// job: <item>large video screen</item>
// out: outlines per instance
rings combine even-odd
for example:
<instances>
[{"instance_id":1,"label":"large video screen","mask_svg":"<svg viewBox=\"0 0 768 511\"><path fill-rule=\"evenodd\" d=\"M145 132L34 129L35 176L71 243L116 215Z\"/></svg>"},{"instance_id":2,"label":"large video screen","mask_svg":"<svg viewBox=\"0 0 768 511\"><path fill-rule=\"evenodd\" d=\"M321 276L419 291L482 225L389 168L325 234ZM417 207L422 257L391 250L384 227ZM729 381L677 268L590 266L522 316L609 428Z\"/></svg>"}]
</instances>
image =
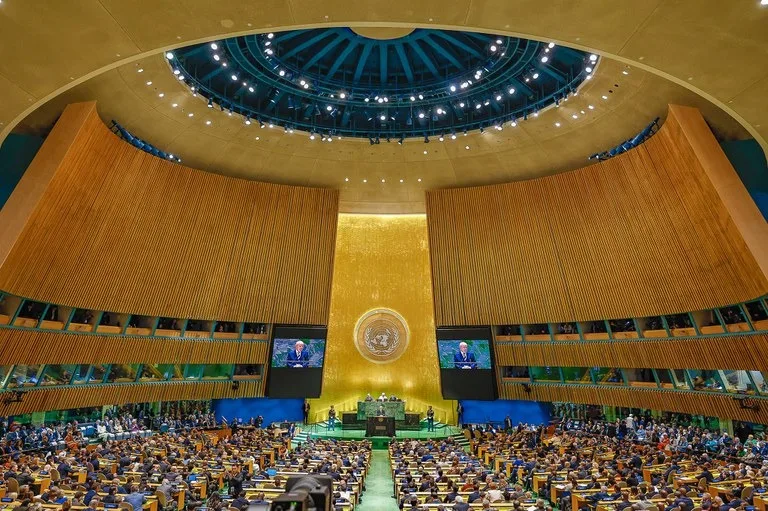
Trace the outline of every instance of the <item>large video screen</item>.
<instances>
[{"instance_id":1,"label":"large video screen","mask_svg":"<svg viewBox=\"0 0 768 511\"><path fill-rule=\"evenodd\" d=\"M441 369L491 369L490 342L486 339L464 339L460 340L438 340L438 346L440 365Z\"/></svg>"},{"instance_id":2,"label":"large video screen","mask_svg":"<svg viewBox=\"0 0 768 511\"><path fill-rule=\"evenodd\" d=\"M327 332L326 327L311 327L279 325L273 327L270 360L270 369L268 373L267 392L267 397L286 398L316 398L320 396L322 385L322 378Z\"/></svg>"},{"instance_id":3,"label":"large video screen","mask_svg":"<svg viewBox=\"0 0 768 511\"><path fill-rule=\"evenodd\" d=\"M437 344L440 366L442 396L447 399L462 399L491 400L496 399L497 395L493 358L490 342L491 338L491 332L490 327L468 327L464 328L437 328Z\"/></svg>"},{"instance_id":4,"label":"large video screen","mask_svg":"<svg viewBox=\"0 0 768 511\"><path fill-rule=\"evenodd\" d=\"M323 368L325 349L325 339L293 338L288 339L284 338L274 338L272 345L272 354L271 367L276 368Z\"/></svg>"}]
</instances>

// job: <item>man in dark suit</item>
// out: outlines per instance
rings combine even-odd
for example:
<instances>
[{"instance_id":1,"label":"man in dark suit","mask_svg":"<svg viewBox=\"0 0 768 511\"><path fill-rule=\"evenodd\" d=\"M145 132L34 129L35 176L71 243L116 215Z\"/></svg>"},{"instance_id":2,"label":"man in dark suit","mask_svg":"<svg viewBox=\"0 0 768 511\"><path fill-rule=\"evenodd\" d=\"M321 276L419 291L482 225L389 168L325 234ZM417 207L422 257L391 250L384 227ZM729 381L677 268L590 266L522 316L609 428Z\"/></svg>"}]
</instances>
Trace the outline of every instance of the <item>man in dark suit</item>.
<instances>
[{"instance_id":1,"label":"man in dark suit","mask_svg":"<svg viewBox=\"0 0 768 511\"><path fill-rule=\"evenodd\" d=\"M459 345L459 352L454 353L454 364L456 369L476 369L477 365L474 354L468 351L468 346L466 342L461 342Z\"/></svg>"},{"instance_id":2,"label":"man in dark suit","mask_svg":"<svg viewBox=\"0 0 768 511\"><path fill-rule=\"evenodd\" d=\"M456 511L468 511L470 508L469 504L465 502L461 496L457 496L455 499L452 509Z\"/></svg>"},{"instance_id":3,"label":"man in dark suit","mask_svg":"<svg viewBox=\"0 0 768 511\"><path fill-rule=\"evenodd\" d=\"M305 349L305 344L300 340L294 344L294 349L288 352L286 367L297 368L306 368L309 364L309 353Z\"/></svg>"}]
</instances>

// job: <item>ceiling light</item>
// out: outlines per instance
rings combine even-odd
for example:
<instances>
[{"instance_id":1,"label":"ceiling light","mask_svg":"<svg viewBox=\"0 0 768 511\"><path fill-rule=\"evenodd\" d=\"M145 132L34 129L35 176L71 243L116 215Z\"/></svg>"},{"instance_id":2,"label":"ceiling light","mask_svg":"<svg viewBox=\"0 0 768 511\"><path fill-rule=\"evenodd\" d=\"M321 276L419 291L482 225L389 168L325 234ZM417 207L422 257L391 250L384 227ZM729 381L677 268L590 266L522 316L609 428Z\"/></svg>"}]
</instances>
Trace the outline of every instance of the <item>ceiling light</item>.
<instances>
[{"instance_id":1,"label":"ceiling light","mask_svg":"<svg viewBox=\"0 0 768 511\"><path fill-rule=\"evenodd\" d=\"M589 66L584 69L589 73L591 73L593 69L591 68L593 67L589 67Z\"/></svg>"},{"instance_id":2,"label":"ceiling light","mask_svg":"<svg viewBox=\"0 0 768 511\"><path fill-rule=\"evenodd\" d=\"M497 95L496 98L497 101L501 101L502 100L502 96L501 95Z\"/></svg>"},{"instance_id":3,"label":"ceiling light","mask_svg":"<svg viewBox=\"0 0 768 511\"><path fill-rule=\"evenodd\" d=\"M388 102L388 97L384 97L383 100L384 102Z\"/></svg>"},{"instance_id":4,"label":"ceiling light","mask_svg":"<svg viewBox=\"0 0 768 511\"><path fill-rule=\"evenodd\" d=\"M383 183L385 183L385 179L382 178L381 181Z\"/></svg>"},{"instance_id":5,"label":"ceiling light","mask_svg":"<svg viewBox=\"0 0 768 511\"><path fill-rule=\"evenodd\" d=\"M245 122L246 125L251 125L251 121L250 118L246 117Z\"/></svg>"},{"instance_id":6,"label":"ceiling light","mask_svg":"<svg viewBox=\"0 0 768 511\"><path fill-rule=\"evenodd\" d=\"M316 138L314 133L312 133L312 135L311 133L309 137L310 139L311 140L315 140L315 138Z\"/></svg>"},{"instance_id":7,"label":"ceiling light","mask_svg":"<svg viewBox=\"0 0 768 511\"><path fill-rule=\"evenodd\" d=\"M549 58L546 56L544 56L541 58L541 62L544 63L548 62Z\"/></svg>"},{"instance_id":8,"label":"ceiling light","mask_svg":"<svg viewBox=\"0 0 768 511\"><path fill-rule=\"evenodd\" d=\"M590 80L592 79L592 75L590 74L588 74L585 78L586 80Z\"/></svg>"},{"instance_id":9,"label":"ceiling light","mask_svg":"<svg viewBox=\"0 0 768 511\"><path fill-rule=\"evenodd\" d=\"M425 149L423 152L424 155L427 155L428 153L427 149L426 151ZM402 183L402 180L401 181Z\"/></svg>"},{"instance_id":10,"label":"ceiling light","mask_svg":"<svg viewBox=\"0 0 768 511\"><path fill-rule=\"evenodd\" d=\"M455 85L451 85L450 87L450 91L453 92L457 91L456 90L456 86Z\"/></svg>"},{"instance_id":11,"label":"ceiling light","mask_svg":"<svg viewBox=\"0 0 768 511\"><path fill-rule=\"evenodd\" d=\"M253 88L252 86L248 88L249 92L253 93L255 91L254 86Z\"/></svg>"},{"instance_id":12,"label":"ceiling light","mask_svg":"<svg viewBox=\"0 0 768 511\"><path fill-rule=\"evenodd\" d=\"M273 50L268 48L269 49L266 49L265 53L269 55L272 55L273 54Z\"/></svg>"},{"instance_id":13,"label":"ceiling light","mask_svg":"<svg viewBox=\"0 0 768 511\"><path fill-rule=\"evenodd\" d=\"M209 99L207 105L208 108L213 108L213 104L211 99Z\"/></svg>"},{"instance_id":14,"label":"ceiling light","mask_svg":"<svg viewBox=\"0 0 768 511\"><path fill-rule=\"evenodd\" d=\"M214 60L216 61L220 61L220 56L218 54L214 54L213 57Z\"/></svg>"},{"instance_id":15,"label":"ceiling light","mask_svg":"<svg viewBox=\"0 0 768 511\"><path fill-rule=\"evenodd\" d=\"M363 179L363 183L367 183L367 179Z\"/></svg>"},{"instance_id":16,"label":"ceiling light","mask_svg":"<svg viewBox=\"0 0 768 511\"><path fill-rule=\"evenodd\" d=\"M539 113L538 115L538 111L535 111L533 114L534 117L538 117Z\"/></svg>"},{"instance_id":17,"label":"ceiling light","mask_svg":"<svg viewBox=\"0 0 768 511\"><path fill-rule=\"evenodd\" d=\"M231 78L233 81L237 81L238 78L236 74L233 74L232 73Z\"/></svg>"},{"instance_id":18,"label":"ceiling light","mask_svg":"<svg viewBox=\"0 0 768 511\"><path fill-rule=\"evenodd\" d=\"M537 79L539 76L539 74L538 73L534 73L533 75L533 79Z\"/></svg>"},{"instance_id":19,"label":"ceiling light","mask_svg":"<svg viewBox=\"0 0 768 511\"><path fill-rule=\"evenodd\" d=\"M490 47L490 51L493 52L495 52L497 50L497 46L495 45L491 45Z\"/></svg>"},{"instance_id":20,"label":"ceiling light","mask_svg":"<svg viewBox=\"0 0 768 511\"><path fill-rule=\"evenodd\" d=\"M510 88L508 91L509 94L511 95L515 93L515 89L514 88Z\"/></svg>"},{"instance_id":21,"label":"ceiling light","mask_svg":"<svg viewBox=\"0 0 768 511\"><path fill-rule=\"evenodd\" d=\"M274 36L274 34L272 33L268 33L267 36L268 39L272 39Z\"/></svg>"},{"instance_id":22,"label":"ceiling light","mask_svg":"<svg viewBox=\"0 0 768 511\"><path fill-rule=\"evenodd\" d=\"M765 6L768 5L768 0L761 0L760 3L761 6Z\"/></svg>"},{"instance_id":23,"label":"ceiling light","mask_svg":"<svg viewBox=\"0 0 768 511\"><path fill-rule=\"evenodd\" d=\"M476 104L475 108L478 109L482 108L482 106L479 102L478 104Z\"/></svg>"},{"instance_id":24,"label":"ceiling light","mask_svg":"<svg viewBox=\"0 0 768 511\"><path fill-rule=\"evenodd\" d=\"M264 43L265 47L267 47L271 45L271 43L272 42L268 41Z\"/></svg>"},{"instance_id":25,"label":"ceiling light","mask_svg":"<svg viewBox=\"0 0 768 511\"><path fill-rule=\"evenodd\" d=\"M211 49L216 50L218 49L218 45L215 42L210 44Z\"/></svg>"},{"instance_id":26,"label":"ceiling light","mask_svg":"<svg viewBox=\"0 0 768 511\"><path fill-rule=\"evenodd\" d=\"M306 82L303 86L304 89L308 89L309 88L309 84L307 83Z\"/></svg>"},{"instance_id":27,"label":"ceiling light","mask_svg":"<svg viewBox=\"0 0 768 511\"><path fill-rule=\"evenodd\" d=\"M452 133L451 135L451 139L454 140L456 140L457 136L455 133Z\"/></svg>"},{"instance_id":28,"label":"ceiling light","mask_svg":"<svg viewBox=\"0 0 768 511\"><path fill-rule=\"evenodd\" d=\"M424 119L425 115L423 112L420 112L418 115L418 116L420 119Z\"/></svg>"},{"instance_id":29,"label":"ceiling light","mask_svg":"<svg viewBox=\"0 0 768 511\"><path fill-rule=\"evenodd\" d=\"M257 135L255 138L256 141L259 141L260 139L259 135L258 137Z\"/></svg>"},{"instance_id":30,"label":"ceiling light","mask_svg":"<svg viewBox=\"0 0 768 511\"><path fill-rule=\"evenodd\" d=\"M459 105L460 108L464 108L465 107L465 103L464 102L460 102Z\"/></svg>"},{"instance_id":31,"label":"ceiling light","mask_svg":"<svg viewBox=\"0 0 768 511\"><path fill-rule=\"evenodd\" d=\"M175 108L179 105L177 103L173 103L171 106L174 108Z\"/></svg>"},{"instance_id":32,"label":"ceiling light","mask_svg":"<svg viewBox=\"0 0 768 511\"><path fill-rule=\"evenodd\" d=\"M419 94L418 97L419 100L423 100L424 98L423 94Z\"/></svg>"},{"instance_id":33,"label":"ceiling light","mask_svg":"<svg viewBox=\"0 0 768 511\"><path fill-rule=\"evenodd\" d=\"M588 107L591 111L592 109L593 111L594 107L593 105L589 105Z\"/></svg>"},{"instance_id":34,"label":"ceiling light","mask_svg":"<svg viewBox=\"0 0 768 511\"><path fill-rule=\"evenodd\" d=\"M380 98L382 97L378 98L378 103L382 103L384 102L384 98Z\"/></svg>"},{"instance_id":35,"label":"ceiling light","mask_svg":"<svg viewBox=\"0 0 768 511\"><path fill-rule=\"evenodd\" d=\"M327 105L326 110L330 112L331 110L332 112L333 108L331 105Z\"/></svg>"},{"instance_id":36,"label":"ceiling light","mask_svg":"<svg viewBox=\"0 0 768 511\"><path fill-rule=\"evenodd\" d=\"M602 99L605 100L609 99L608 98L608 96L604 95L602 95Z\"/></svg>"},{"instance_id":37,"label":"ceiling light","mask_svg":"<svg viewBox=\"0 0 768 511\"><path fill-rule=\"evenodd\" d=\"M555 44L554 42L550 42L547 47L551 49L554 48Z\"/></svg>"},{"instance_id":38,"label":"ceiling light","mask_svg":"<svg viewBox=\"0 0 768 511\"><path fill-rule=\"evenodd\" d=\"M629 74L628 71L625 70L621 72L625 75L628 75ZM768 2L768 0L762 0L767 2Z\"/></svg>"},{"instance_id":39,"label":"ceiling light","mask_svg":"<svg viewBox=\"0 0 768 511\"><path fill-rule=\"evenodd\" d=\"M464 149L469 150L470 148L470 146L468 145L464 147L466 148Z\"/></svg>"},{"instance_id":40,"label":"ceiling light","mask_svg":"<svg viewBox=\"0 0 768 511\"><path fill-rule=\"evenodd\" d=\"M300 85L303 86L307 83L306 82L303 78L301 81L300 79Z\"/></svg>"},{"instance_id":41,"label":"ceiling light","mask_svg":"<svg viewBox=\"0 0 768 511\"><path fill-rule=\"evenodd\" d=\"M274 125L273 123L269 123L268 127L271 128L275 127L274 126Z\"/></svg>"},{"instance_id":42,"label":"ceiling light","mask_svg":"<svg viewBox=\"0 0 768 511\"><path fill-rule=\"evenodd\" d=\"M205 124L207 125L211 125L211 121L210 120L206 120Z\"/></svg>"},{"instance_id":43,"label":"ceiling light","mask_svg":"<svg viewBox=\"0 0 768 511\"><path fill-rule=\"evenodd\" d=\"M180 74L180 70L176 69L174 69L173 73L174 75L178 75Z\"/></svg>"},{"instance_id":44,"label":"ceiling light","mask_svg":"<svg viewBox=\"0 0 768 511\"><path fill-rule=\"evenodd\" d=\"M423 180L420 178L419 177L417 181L420 182Z\"/></svg>"},{"instance_id":45,"label":"ceiling light","mask_svg":"<svg viewBox=\"0 0 768 511\"><path fill-rule=\"evenodd\" d=\"M346 179L345 177L345 182L348 182L349 180L348 176Z\"/></svg>"},{"instance_id":46,"label":"ceiling light","mask_svg":"<svg viewBox=\"0 0 768 511\"><path fill-rule=\"evenodd\" d=\"M222 62L222 66L225 67L227 67L228 64L226 62Z\"/></svg>"},{"instance_id":47,"label":"ceiling light","mask_svg":"<svg viewBox=\"0 0 768 511\"><path fill-rule=\"evenodd\" d=\"M483 104L486 106L488 106L490 104L490 100L485 100Z\"/></svg>"},{"instance_id":48,"label":"ceiling light","mask_svg":"<svg viewBox=\"0 0 768 511\"><path fill-rule=\"evenodd\" d=\"M170 60L174 58L174 54L171 52L167 52L165 56L166 56L166 58Z\"/></svg>"},{"instance_id":49,"label":"ceiling light","mask_svg":"<svg viewBox=\"0 0 768 511\"><path fill-rule=\"evenodd\" d=\"M555 127L560 127L561 125L561 123L559 122L555 122Z\"/></svg>"},{"instance_id":50,"label":"ceiling light","mask_svg":"<svg viewBox=\"0 0 768 511\"><path fill-rule=\"evenodd\" d=\"M598 58L596 54L591 54L589 58L590 61L595 62L597 59Z\"/></svg>"},{"instance_id":51,"label":"ceiling light","mask_svg":"<svg viewBox=\"0 0 768 511\"><path fill-rule=\"evenodd\" d=\"M445 113L443 109L442 111L442 108L438 108L437 110L437 114L441 115Z\"/></svg>"},{"instance_id":52,"label":"ceiling light","mask_svg":"<svg viewBox=\"0 0 768 511\"><path fill-rule=\"evenodd\" d=\"M184 75L178 75L178 80L183 81L185 79Z\"/></svg>"},{"instance_id":53,"label":"ceiling light","mask_svg":"<svg viewBox=\"0 0 768 511\"><path fill-rule=\"evenodd\" d=\"M146 84L147 86L151 86L153 82L151 81L147 81Z\"/></svg>"},{"instance_id":54,"label":"ceiling light","mask_svg":"<svg viewBox=\"0 0 768 511\"><path fill-rule=\"evenodd\" d=\"M139 73L141 73L145 70L142 68L141 68L137 69L138 74Z\"/></svg>"},{"instance_id":55,"label":"ceiling light","mask_svg":"<svg viewBox=\"0 0 768 511\"><path fill-rule=\"evenodd\" d=\"M194 115L194 113L190 113L189 112L188 117L193 117Z\"/></svg>"},{"instance_id":56,"label":"ceiling light","mask_svg":"<svg viewBox=\"0 0 768 511\"><path fill-rule=\"evenodd\" d=\"M412 102L416 100L415 96L410 96L410 101L412 101ZM368 100L366 97L366 101Z\"/></svg>"},{"instance_id":57,"label":"ceiling light","mask_svg":"<svg viewBox=\"0 0 768 511\"><path fill-rule=\"evenodd\" d=\"M572 117L574 119L578 119L578 115L577 114L573 114Z\"/></svg>"},{"instance_id":58,"label":"ceiling light","mask_svg":"<svg viewBox=\"0 0 768 511\"><path fill-rule=\"evenodd\" d=\"M164 93L160 93L157 95L161 98L165 97L164 96Z\"/></svg>"},{"instance_id":59,"label":"ceiling light","mask_svg":"<svg viewBox=\"0 0 768 511\"><path fill-rule=\"evenodd\" d=\"M370 99L366 97L365 99L364 97L364 102L366 102L366 103L370 101Z\"/></svg>"},{"instance_id":60,"label":"ceiling light","mask_svg":"<svg viewBox=\"0 0 768 511\"><path fill-rule=\"evenodd\" d=\"M383 115L380 116L380 120L383 121L387 120L386 119L386 115L381 114Z\"/></svg>"},{"instance_id":61,"label":"ceiling light","mask_svg":"<svg viewBox=\"0 0 768 511\"><path fill-rule=\"evenodd\" d=\"M495 129L502 132L503 128L501 125L497 124L496 126L495 124Z\"/></svg>"},{"instance_id":62,"label":"ceiling light","mask_svg":"<svg viewBox=\"0 0 768 511\"><path fill-rule=\"evenodd\" d=\"M511 127L515 127L517 126L517 122L515 121L511 121L510 124Z\"/></svg>"},{"instance_id":63,"label":"ceiling light","mask_svg":"<svg viewBox=\"0 0 768 511\"><path fill-rule=\"evenodd\" d=\"M341 99L345 99L346 98L346 94L343 92L339 94L339 96Z\"/></svg>"}]
</instances>

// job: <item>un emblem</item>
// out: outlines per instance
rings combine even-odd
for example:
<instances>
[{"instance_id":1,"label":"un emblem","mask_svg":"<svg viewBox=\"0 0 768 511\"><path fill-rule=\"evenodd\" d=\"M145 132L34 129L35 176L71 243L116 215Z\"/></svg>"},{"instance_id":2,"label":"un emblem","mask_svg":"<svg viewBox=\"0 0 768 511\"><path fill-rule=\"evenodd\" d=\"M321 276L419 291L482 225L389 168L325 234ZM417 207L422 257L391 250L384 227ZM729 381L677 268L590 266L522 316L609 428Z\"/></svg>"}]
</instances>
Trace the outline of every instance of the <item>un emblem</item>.
<instances>
[{"instance_id":1,"label":"un emblem","mask_svg":"<svg viewBox=\"0 0 768 511\"><path fill-rule=\"evenodd\" d=\"M368 360L377 363L388 363L397 360L406 350L409 340L409 333L406 321L396 312L390 309L374 309L364 314L357 322L354 333L356 346L361 355Z\"/></svg>"}]
</instances>

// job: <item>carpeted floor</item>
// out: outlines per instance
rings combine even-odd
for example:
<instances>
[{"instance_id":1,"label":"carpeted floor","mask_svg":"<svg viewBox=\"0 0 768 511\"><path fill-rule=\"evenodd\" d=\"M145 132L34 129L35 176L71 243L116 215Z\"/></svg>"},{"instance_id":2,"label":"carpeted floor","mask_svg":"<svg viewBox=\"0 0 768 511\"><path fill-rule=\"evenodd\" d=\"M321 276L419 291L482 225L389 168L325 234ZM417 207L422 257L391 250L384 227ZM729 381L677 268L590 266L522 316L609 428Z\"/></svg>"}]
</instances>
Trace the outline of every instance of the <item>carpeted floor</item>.
<instances>
[{"instance_id":1,"label":"carpeted floor","mask_svg":"<svg viewBox=\"0 0 768 511\"><path fill-rule=\"evenodd\" d=\"M389 464L389 456L387 450L373 450L369 474L366 480L366 490L363 496L362 502L356 511L395 511L398 509L396 500L392 498L393 492L393 482L391 476Z\"/></svg>"}]
</instances>

